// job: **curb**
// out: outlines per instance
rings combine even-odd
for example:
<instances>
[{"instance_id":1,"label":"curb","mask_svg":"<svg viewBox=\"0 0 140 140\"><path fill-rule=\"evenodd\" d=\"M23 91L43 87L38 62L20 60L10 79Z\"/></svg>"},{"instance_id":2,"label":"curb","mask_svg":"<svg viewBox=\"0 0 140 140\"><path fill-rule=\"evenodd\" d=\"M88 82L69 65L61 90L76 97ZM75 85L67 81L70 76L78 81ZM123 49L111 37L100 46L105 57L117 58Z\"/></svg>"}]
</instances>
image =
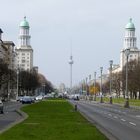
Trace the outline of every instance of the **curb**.
<instances>
[{"instance_id":1,"label":"curb","mask_svg":"<svg viewBox=\"0 0 140 140\"><path fill-rule=\"evenodd\" d=\"M28 118L28 115L24 112L22 112L22 111L18 109L19 110L15 110L15 112L21 116L21 118L16 120L15 122L11 123L6 127L2 130L0 131L0 135L1 134L6 131L8 130L17 124L21 123L23 121Z\"/></svg>"}]
</instances>

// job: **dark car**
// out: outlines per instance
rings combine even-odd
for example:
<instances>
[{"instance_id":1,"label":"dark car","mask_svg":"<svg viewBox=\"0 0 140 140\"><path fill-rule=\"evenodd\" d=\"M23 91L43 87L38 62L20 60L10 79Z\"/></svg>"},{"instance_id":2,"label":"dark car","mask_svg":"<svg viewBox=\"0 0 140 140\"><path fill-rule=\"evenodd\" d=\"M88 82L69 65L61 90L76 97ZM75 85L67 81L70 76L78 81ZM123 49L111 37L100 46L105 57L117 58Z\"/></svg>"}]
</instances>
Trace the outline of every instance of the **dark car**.
<instances>
[{"instance_id":1,"label":"dark car","mask_svg":"<svg viewBox=\"0 0 140 140\"><path fill-rule=\"evenodd\" d=\"M22 99L22 104L31 104L32 102L32 98L29 96L24 96Z\"/></svg>"},{"instance_id":2,"label":"dark car","mask_svg":"<svg viewBox=\"0 0 140 140\"><path fill-rule=\"evenodd\" d=\"M3 104L1 100L0 101L0 113L3 113Z\"/></svg>"}]
</instances>

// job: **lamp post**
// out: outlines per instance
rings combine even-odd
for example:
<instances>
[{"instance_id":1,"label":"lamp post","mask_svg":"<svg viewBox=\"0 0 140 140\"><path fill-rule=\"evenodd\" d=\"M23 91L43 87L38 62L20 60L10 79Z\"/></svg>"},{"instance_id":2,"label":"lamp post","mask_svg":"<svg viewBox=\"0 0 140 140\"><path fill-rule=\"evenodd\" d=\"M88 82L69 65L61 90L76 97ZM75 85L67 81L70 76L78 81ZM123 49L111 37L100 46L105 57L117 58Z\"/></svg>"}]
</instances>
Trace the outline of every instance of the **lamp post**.
<instances>
[{"instance_id":1,"label":"lamp post","mask_svg":"<svg viewBox=\"0 0 140 140\"><path fill-rule=\"evenodd\" d=\"M17 89L16 100L18 100L19 87L19 69L17 69Z\"/></svg>"},{"instance_id":2,"label":"lamp post","mask_svg":"<svg viewBox=\"0 0 140 140\"><path fill-rule=\"evenodd\" d=\"M102 90L102 75L103 67L100 67L101 76L100 87L100 103L103 103Z\"/></svg>"},{"instance_id":3,"label":"lamp post","mask_svg":"<svg viewBox=\"0 0 140 140\"><path fill-rule=\"evenodd\" d=\"M90 96L90 87L91 79L91 75L89 75L89 82L88 89L89 97L89 101L91 99Z\"/></svg>"},{"instance_id":4,"label":"lamp post","mask_svg":"<svg viewBox=\"0 0 140 140\"><path fill-rule=\"evenodd\" d=\"M96 89L96 72L94 72L94 101L96 101L96 92L95 94L96 90L95 87Z\"/></svg>"},{"instance_id":5,"label":"lamp post","mask_svg":"<svg viewBox=\"0 0 140 140\"><path fill-rule=\"evenodd\" d=\"M125 108L129 108L129 103L128 90L128 58L130 53L130 49L128 47L125 51L126 61L126 83L125 92L126 98L124 106Z\"/></svg>"},{"instance_id":6,"label":"lamp post","mask_svg":"<svg viewBox=\"0 0 140 140\"><path fill-rule=\"evenodd\" d=\"M113 60L108 61L110 62L110 104L112 104L112 70Z\"/></svg>"},{"instance_id":7,"label":"lamp post","mask_svg":"<svg viewBox=\"0 0 140 140\"><path fill-rule=\"evenodd\" d=\"M88 91L87 82L88 78L86 76L86 101L87 99Z\"/></svg>"}]
</instances>

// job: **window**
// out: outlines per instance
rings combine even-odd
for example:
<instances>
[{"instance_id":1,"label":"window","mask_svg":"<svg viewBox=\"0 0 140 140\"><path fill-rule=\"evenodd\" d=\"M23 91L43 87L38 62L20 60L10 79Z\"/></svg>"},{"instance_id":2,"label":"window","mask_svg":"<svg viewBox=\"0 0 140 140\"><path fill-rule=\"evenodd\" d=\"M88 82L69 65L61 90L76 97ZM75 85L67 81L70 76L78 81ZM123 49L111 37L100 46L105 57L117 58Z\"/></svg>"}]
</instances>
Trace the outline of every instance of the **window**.
<instances>
[{"instance_id":1,"label":"window","mask_svg":"<svg viewBox=\"0 0 140 140\"><path fill-rule=\"evenodd\" d=\"M22 60L22 63L25 63L25 60Z\"/></svg>"},{"instance_id":2,"label":"window","mask_svg":"<svg viewBox=\"0 0 140 140\"><path fill-rule=\"evenodd\" d=\"M25 53L22 53L22 55L25 55Z\"/></svg>"}]
</instances>

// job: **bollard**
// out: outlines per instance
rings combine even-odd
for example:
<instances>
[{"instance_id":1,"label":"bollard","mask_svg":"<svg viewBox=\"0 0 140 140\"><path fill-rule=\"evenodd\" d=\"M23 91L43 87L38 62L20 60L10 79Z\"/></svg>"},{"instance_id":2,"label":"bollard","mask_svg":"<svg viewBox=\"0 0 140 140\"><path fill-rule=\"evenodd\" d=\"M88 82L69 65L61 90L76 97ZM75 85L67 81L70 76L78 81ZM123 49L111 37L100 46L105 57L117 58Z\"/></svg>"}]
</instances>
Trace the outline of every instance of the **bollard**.
<instances>
[{"instance_id":1,"label":"bollard","mask_svg":"<svg viewBox=\"0 0 140 140\"><path fill-rule=\"evenodd\" d=\"M77 104L75 104L75 111L77 111Z\"/></svg>"}]
</instances>

